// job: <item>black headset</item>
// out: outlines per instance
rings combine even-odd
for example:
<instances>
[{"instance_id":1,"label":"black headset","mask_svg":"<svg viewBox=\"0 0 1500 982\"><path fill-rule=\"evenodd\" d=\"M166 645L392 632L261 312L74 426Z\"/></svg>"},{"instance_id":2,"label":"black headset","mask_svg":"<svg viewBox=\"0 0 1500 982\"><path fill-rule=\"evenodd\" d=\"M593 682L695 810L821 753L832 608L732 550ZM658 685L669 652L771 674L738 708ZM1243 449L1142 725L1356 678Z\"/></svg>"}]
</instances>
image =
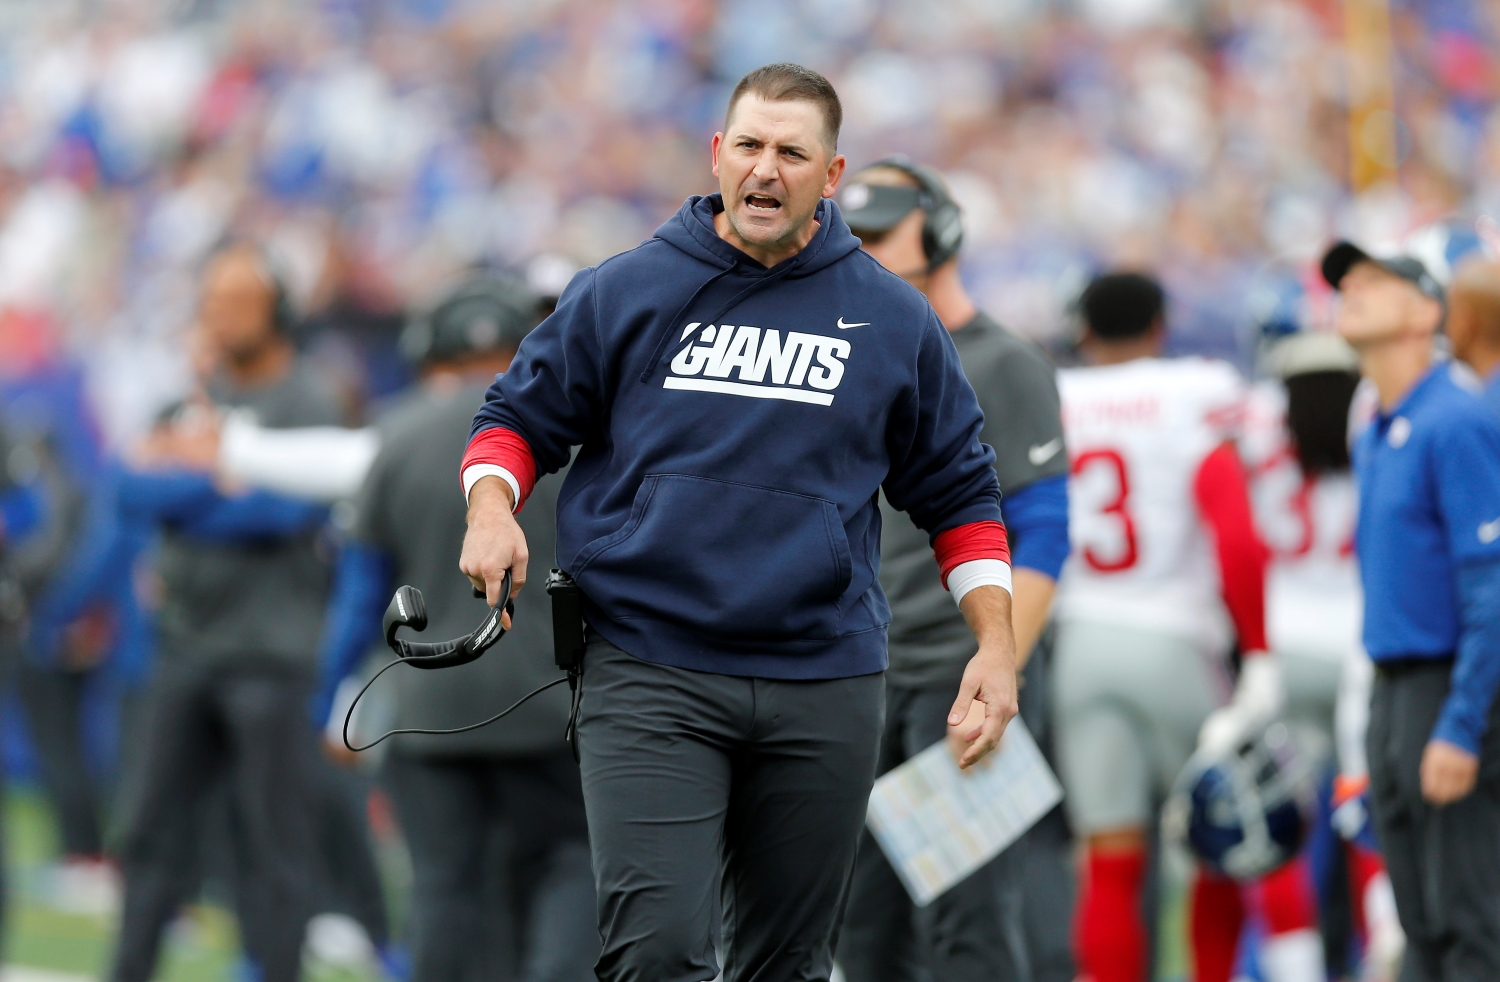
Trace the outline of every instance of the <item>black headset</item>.
<instances>
[{"instance_id":1,"label":"black headset","mask_svg":"<svg viewBox=\"0 0 1500 982\"><path fill-rule=\"evenodd\" d=\"M430 361L445 361L468 354L518 346L540 319L540 300L530 289L518 281L505 277L482 275L466 281L429 310L414 317L402 331L398 344L400 352L411 363L420 364Z\"/></svg>"},{"instance_id":2,"label":"black headset","mask_svg":"<svg viewBox=\"0 0 1500 982\"><path fill-rule=\"evenodd\" d=\"M485 720L464 726L444 729L406 728L390 730L368 744L356 746L349 741L349 729L356 706L373 684L392 667L403 664L422 669L442 669L466 664L477 659L504 636L506 630L501 619L502 613L515 614L510 598L513 581L511 572L506 570L500 592L504 602L488 609L479 626L468 635L441 642L414 642L396 638L396 632L403 627L423 632L428 622L423 595L414 587L405 584L395 592L384 616L382 626L385 642L398 656L373 675L359 691L346 712L342 732L344 746L355 753L367 750L393 736L404 734L447 735L471 731L498 721L541 692L566 682L575 690L573 714L569 721L567 737L572 744L578 703L577 675L573 673L545 683L522 697L510 706ZM475 596L483 599L484 593L476 589Z\"/></svg>"},{"instance_id":3,"label":"black headset","mask_svg":"<svg viewBox=\"0 0 1500 982\"><path fill-rule=\"evenodd\" d=\"M919 193L919 205L925 214L922 232L922 247L928 262L927 271L930 273L958 254L962 245L963 231L960 209L949 194L940 175L933 169L913 162L903 156L890 156L871 164L866 170L884 167L900 171L917 182Z\"/></svg>"}]
</instances>

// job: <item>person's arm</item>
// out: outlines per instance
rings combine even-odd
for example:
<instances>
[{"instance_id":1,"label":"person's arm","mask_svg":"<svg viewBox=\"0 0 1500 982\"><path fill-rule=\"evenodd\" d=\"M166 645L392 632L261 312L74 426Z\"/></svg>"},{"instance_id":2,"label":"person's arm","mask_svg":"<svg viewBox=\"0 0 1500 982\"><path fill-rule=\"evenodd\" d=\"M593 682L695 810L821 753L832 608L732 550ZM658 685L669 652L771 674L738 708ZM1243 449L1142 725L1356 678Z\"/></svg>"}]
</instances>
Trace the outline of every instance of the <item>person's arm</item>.
<instances>
[{"instance_id":1,"label":"person's arm","mask_svg":"<svg viewBox=\"0 0 1500 982\"><path fill-rule=\"evenodd\" d=\"M394 562L388 553L376 546L352 540L341 549L319 649L319 683L312 707L312 720L320 729L327 722L339 684L357 669L364 655L379 638L379 627L385 605L394 587Z\"/></svg>"},{"instance_id":2,"label":"person's arm","mask_svg":"<svg viewBox=\"0 0 1500 982\"><path fill-rule=\"evenodd\" d=\"M1209 715L1200 732L1200 747L1209 751L1225 751L1277 716L1284 702L1284 685L1279 663L1268 650L1265 622L1265 582L1268 554L1255 529L1246 473L1232 444L1224 443L1211 452L1201 464L1194 483L1194 494L1200 516L1211 531L1220 573L1222 594L1238 636L1242 654L1241 672L1230 704Z\"/></svg>"},{"instance_id":3,"label":"person's arm","mask_svg":"<svg viewBox=\"0 0 1500 982\"><path fill-rule=\"evenodd\" d=\"M998 746L1005 728L1018 711L1016 644L1011 624L1012 598L1008 591L996 585L986 585L970 590L960 602L960 608L978 643L978 650L966 667L948 722L951 733L960 747L967 745L959 757L959 767L966 768L976 763ZM974 711L977 705L983 705L982 718Z\"/></svg>"},{"instance_id":4,"label":"person's arm","mask_svg":"<svg viewBox=\"0 0 1500 982\"><path fill-rule=\"evenodd\" d=\"M1477 781L1480 749L1488 728L1490 712L1500 680L1500 535L1495 535L1496 522L1500 522L1500 427L1479 406L1469 419L1452 420L1432 446L1431 466L1457 575L1460 629L1450 689L1425 751L1419 772L1425 798L1441 806L1468 796Z\"/></svg>"},{"instance_id":5,"label":"person's arm","mask_svg":"<svg viewBox=\"0 0 1500 982\"><path fill-rule=\"evenodd\" d=\"M967 666L950 715L950 726L964 726L959 739L970 746L960 757L960 766L971 766L997 746L1007 724L1017 711L1015 640L1011 625L1011 574L1009 549L999 507L999 485L993 468L994 452L978 440L983 418L973 390L964 375L953 343L932 312L918 351L916 388L892 414L886 435L892 466L883 487L888 500L930 535L944 586L953 594L979 644L978 650ZM971 728L965 721L974 702L984 705L983 724Z\"/></svg>"},{"instance_id":6,"label":"person's arm","mask_svg":"<svg viewBox=\"0 0 1500 982\"><path fill-rule=\"evenodd\" d=\"M41 592L30 604L27 651L41 664L51 664L56 660L63 631L92 604L120 590L133 588L132 572L135 560L147 540L146 525L127 521L120 509L118 494L122 472L113 467L103 469L90 497L83 525L73 547Z\"/></svg>"},{"instance_id":7,"label":"person's arm","mask_svg":"<svg viewBox=\"0 0 1500 982\"><path fill-rule=\"evenodd\" d=\"M185 535L210 542L241 542L258 539L290 537L314 530L327 521L328 509L325 505L264 491L252 491L244 494L220 497L201 512L173 524Z\"/></svg>"},{"instance_id":8,"label":"person's arm","mask_svg":"<svg viewBox=\"0 0 1500 982\"><path fill-rule=\"evenodd\" d=\"M1048 620L1057 582L1069 552L1067 478L1064 473L1034 481L1005 496L1002 506L1012 545L1013 605L1012 617L1016 639L1019 669L1024 667Z\"/></svg>"},{"instance_id":9,"label":"person's arm","mask_svg":"<svg viewBox=\"0 0 1500 982\"><path fill-rule=\"evenodd\" d=\"M355 495L379 450L380 438L376 428L350 429L332 426L273 429L260 426L241 414L229 413L222 426L217 463L218 473L230 482L318 502L331 503Z\"/></svg>"},{"instance_id":10,"label":"person's arm","mask_svg":"<svg viewBox=\"0 0 1500 982\"><path fill-rule=\"evenodd\" d=\"M148 526L186 521L209 511L221 498L210 476L204 473L177 469L141 471L118 466L112 474L116 504L121 520L129 524Z\"/></svg>"},{"instance_id":11,"label":"person's arm","mask_svg":"<svg viewBox=\"0 0 1500 982\"><path fill-rule=\"evenodd\" d=\"M157 525L169 527L205 541L228 542L299 534L317 527L326 519L328 509L322 505L261 491L225 497L207 474L176 470L149 472L122 470L117 475L116 494L121 517L128 524Z\"/></svg>"},{"instance_id":12,"label":"person's arm","mask_svg":"<svg viewBox=\"0 0 1500 982\"><path fill-rule=\"evenodd\" d=\"M512 596L526 583L528 555L524 535L514 518L539 476L555 472L567 464L572 449L593 432L602 413L605 390L602 342L599 335L593 269L580 271L564 292L554 313L529 335L506 373L497 377L477 415L461 471L461 482L468 501L468 526L459 567L486 596L491 607L501 602L499 592L505 571L512 571Z\"/></svg>"}]
</instances>

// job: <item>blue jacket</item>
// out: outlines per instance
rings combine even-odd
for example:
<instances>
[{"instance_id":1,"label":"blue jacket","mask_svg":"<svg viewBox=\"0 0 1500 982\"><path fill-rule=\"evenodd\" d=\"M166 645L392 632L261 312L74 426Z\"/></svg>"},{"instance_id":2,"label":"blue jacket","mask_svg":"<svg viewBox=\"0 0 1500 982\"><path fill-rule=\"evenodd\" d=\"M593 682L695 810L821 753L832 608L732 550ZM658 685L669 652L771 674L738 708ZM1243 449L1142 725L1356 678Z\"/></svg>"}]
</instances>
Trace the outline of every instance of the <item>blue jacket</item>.
<instances>
[{"instance_id":1,"label":"blue jacket","mask_svg":"<svg viewBox=\"0 0 1500 982\"><path fill-rule=\"evenodd\" d=\"M1414 658L1453 659L1452 687L1432 736L1478 753L1500 677L1500 422L1473 392L1456 380L1454 366L1438 363L1391 412L1380 414L1355 443L1354 456L1360 496L1356 543L1365 596L1364 643L1375 662Z\"/></svg>"},{"instance_id":2,"label":"blue jacket","mask_svg":"<svg viewBox=\"0 0 1500 982\"><path fill-rule=\"evenodd\" d=\"M574 277L554 314L524 341L510 370L491 387L473 428L508 427L527 439L541 474L561 469L574 445L582 447L559 496L558 557L586 595L587 621L603 637L644 660L729 675L799 679L846 677L884 670L889 609L876 579L881 541L877 489L931 535L962 524L1000 518L992 451L978 441L983 416L947 333L921 294L865 254L830 200L818 205L819 230L801 253L768 270L718 237L712 224L720 196L692 197L649 241Z\"/></svg>"}]
</instances>

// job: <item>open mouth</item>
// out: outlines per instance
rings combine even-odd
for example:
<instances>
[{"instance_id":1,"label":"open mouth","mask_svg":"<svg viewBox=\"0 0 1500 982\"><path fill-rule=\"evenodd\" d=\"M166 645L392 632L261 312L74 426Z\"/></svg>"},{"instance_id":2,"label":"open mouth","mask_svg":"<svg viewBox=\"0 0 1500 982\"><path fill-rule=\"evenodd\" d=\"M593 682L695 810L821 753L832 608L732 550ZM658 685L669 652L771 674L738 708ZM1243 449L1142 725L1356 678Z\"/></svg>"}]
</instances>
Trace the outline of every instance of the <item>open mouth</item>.
<instances>
[{"instance_id":1,"label":"open mouth","mask_svg":"<svg viewBox=\"0 0 1500 982\"><path fill-rule=\"evenodd\" d=\"M772 214L780 209L781 203L775 198L765 195L752 193L746 196L744 200L747 208L753 213Z\"/></svg>"}]
</instances>

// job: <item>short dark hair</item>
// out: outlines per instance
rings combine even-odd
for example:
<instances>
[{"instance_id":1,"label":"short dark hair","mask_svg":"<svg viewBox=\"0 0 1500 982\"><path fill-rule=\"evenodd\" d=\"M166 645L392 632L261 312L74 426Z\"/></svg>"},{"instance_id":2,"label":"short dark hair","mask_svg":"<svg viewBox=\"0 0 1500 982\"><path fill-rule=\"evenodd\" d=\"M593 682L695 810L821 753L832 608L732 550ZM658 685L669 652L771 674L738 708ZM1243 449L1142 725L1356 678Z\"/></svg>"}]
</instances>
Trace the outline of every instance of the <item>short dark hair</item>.
<instances>
[{"instance_id":1,"label":"short dark hair","mask_svg":"<svg viewBox=\"0 0 1500 982\"><path fill-rule=\"evenodd\" d=\"M1144 336L1162 318L1165 307L1165 294L1158 282L1149 276L1132 272L1102 274L1091 282L1080 297L1079 307L1086 325L1093 334L1105 340L1127 340Z\"/></svg>"},{"instance_id":2,"label":"short dark hair","mask_svg":"<svg viewBox=\"0 0 1500 982\"><path fill-rule=\"evenodd\" d=\"M794 63L775 63L758 68L745 75L738 83L731 94L726 112L725 128L741 96L752 94L771 102L792 101L806 101L816 104L824 116L829 148L835 151L842 122L842 107L838 96L830 81L820 73Z\"/></svg>"}]
</instances>

